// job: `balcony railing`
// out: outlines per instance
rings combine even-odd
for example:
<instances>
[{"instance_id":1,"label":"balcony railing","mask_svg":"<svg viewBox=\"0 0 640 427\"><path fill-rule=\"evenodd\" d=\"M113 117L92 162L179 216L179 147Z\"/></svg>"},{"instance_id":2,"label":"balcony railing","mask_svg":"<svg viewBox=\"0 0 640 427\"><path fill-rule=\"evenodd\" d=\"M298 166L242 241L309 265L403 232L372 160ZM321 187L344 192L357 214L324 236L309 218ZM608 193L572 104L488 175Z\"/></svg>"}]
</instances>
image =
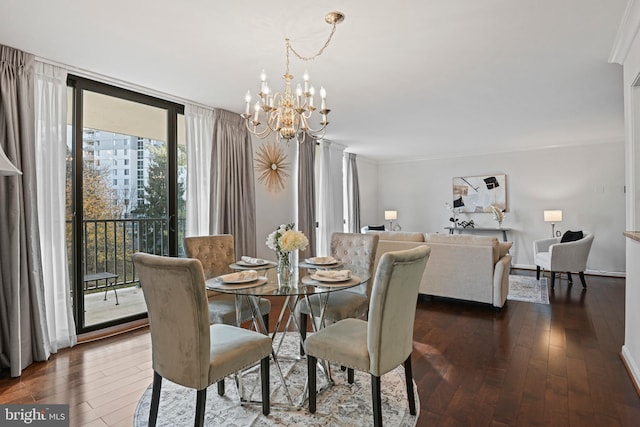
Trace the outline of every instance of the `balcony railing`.
<instances>
[{"instance_id":1,"label":"balcony railing","mask_svg":"<svg viewBox=\"0 0 640 427\"><path fill-rule=\"evenodd\" d=\"M83 238L82 255L84 276L105 272L113 273L118 276L116 282L117 286L138 284L138 278L132 260L132 254L139 251L159 255L168 255L168 219L150 218L141 219L140 218L126 219L89 220L83 222ZM178 237L181 242L185 235L185 219L178 219ZM182 252L182 245L179 245L180 256L184 256ZM68 223L69 229L72 224Z\"/></svg>"}]
</instances>

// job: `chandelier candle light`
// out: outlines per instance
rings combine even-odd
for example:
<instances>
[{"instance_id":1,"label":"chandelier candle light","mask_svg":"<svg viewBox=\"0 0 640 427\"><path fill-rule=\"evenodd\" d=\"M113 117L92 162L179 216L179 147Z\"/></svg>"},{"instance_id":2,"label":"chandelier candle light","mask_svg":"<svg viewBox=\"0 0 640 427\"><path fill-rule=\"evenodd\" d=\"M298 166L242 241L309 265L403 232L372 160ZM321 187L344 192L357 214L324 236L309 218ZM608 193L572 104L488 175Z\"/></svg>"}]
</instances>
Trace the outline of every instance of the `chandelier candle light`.
<instances>
[{"instance_id":1,"label":"chandelier candle light","mask_svg":"<svg viewBox=\"0 0 640 427\"><path fill-rule=\"evenodd\" d=\"M327 115L330 111L326 104L326 90L321 86L320 93L321 102L319 112L321 117L319 126L316 130L310 127L309 120L317 108L314 104L315 88L311 85L308 72L303 74L303 86L298 82L294 95L291 89L291 82L294 76L289 73L289 58L290 52L303 61L310 61L321 55L329 44L336 30L336 25L344 20L344 15L340 12L330 12L325 17L325 21L333 27L331 32L323 47L314 55L309 57L302 56L291 46L289 38L285 39L286 51L286 66L284 75L285 85L284 93L276 92L272 94L267 82L264 69L260 76L260 90L257 101L253 107L253 115L251 111L251 103L252 97L249 90L245 97L245 110L242 116L245 120L246 127L253 134L263 138L274 132L278 141L283 139L287 141L299 135L302 143L307 135L314 139L318 139L323 137L328 124ZM264 111L264 119L261 119L260 111Z\"/></svg>"}]
</instances>

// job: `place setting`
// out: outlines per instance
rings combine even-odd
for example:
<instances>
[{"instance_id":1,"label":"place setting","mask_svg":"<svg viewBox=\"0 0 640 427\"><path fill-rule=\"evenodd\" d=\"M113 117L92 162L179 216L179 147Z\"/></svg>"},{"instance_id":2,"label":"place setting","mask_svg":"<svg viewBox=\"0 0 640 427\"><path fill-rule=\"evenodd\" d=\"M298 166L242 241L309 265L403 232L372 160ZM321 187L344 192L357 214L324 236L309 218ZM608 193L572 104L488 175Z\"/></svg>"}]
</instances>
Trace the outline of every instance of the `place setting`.
<instances>
[{"instance_id":1,"label":"place setting","mask_svg":"<svg viewBox=\"0 0 640 427\"><path fill-rule=\"evenodd\" d=\"M241 289L259 286L267 283L267 276L260 276L256 270L250 269L222 275L216 277L212 280L207 280L207 287L211 289Z\"/></svg>"},{"instance_id":2,"label":"place setting","mask_svg":"<svg viewBox=\"0 0 640 427\"><path fill-rule=\"evenodd\" d=\"M352 274L351 270L346 269L336 270L322 270L320 269L302 278L302 283L306 285L320 286L324 287L339 286L339 287L348 286L354 283L358 284L362 282L359 277Z\"/></svg>"},{"instance_id":3,"label":"place setting","mask_svg":"<svg viewBox=\"0 0 640 427\"><path fill-rule=\"evenodd\" d=\"M258 258L247 256L242 256L240 260L237 261L229 266L231 269L238 270L264 270L276 267L278 263L260 258Z\"/></svg>"},{"instance_id":4,"label":"place setting","mask_svg":"<svg viewBox=\"0 0 640 427\"><path fill-rule=\"evenodd\" d=\"M334 269L342 266L343 264L331 256L319 256L307 258L302 262L299 263L299 267L308 269L323 270L330 269Z\"/></svg>"}]
</instances>

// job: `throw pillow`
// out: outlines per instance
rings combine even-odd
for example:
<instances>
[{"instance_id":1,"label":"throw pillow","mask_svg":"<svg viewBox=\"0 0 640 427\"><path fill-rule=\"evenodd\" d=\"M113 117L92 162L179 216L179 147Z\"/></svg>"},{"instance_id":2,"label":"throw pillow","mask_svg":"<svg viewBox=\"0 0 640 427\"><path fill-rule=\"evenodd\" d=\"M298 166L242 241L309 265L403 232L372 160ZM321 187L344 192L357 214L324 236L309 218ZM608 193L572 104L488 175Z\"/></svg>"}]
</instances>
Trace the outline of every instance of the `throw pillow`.
<instances>
[{"instance_id":1,"label":"throw pillow","mask_svg":"<svg viewBox=\"0 0 640 427\"><path fill-rule=\"evenodd\" d=\"M368 228L368 230L373 231L385 231L385 226L383 225L378 225L380 226L374 225L369 225Z\"/></svg>"},{"instance_id":2,"label":"throw pillow","mask_svg":"<svg viewBox=\"0 0 640 427\"><path fill-rule=\"evenodd\" d=\"M582 231L572 231L568 230L570 231L565 232L562 237L561 239L561 243L575 241L582 239L584 236Z\"/></svg>"},{"instance_id":3,"label":"throw pillow","mask_svg":"<svg viewBox=\"0 0 640 427\"><path fill-rule=\"evenodd\" d=\"M501 258L506 255L509 251L513 244L513 242L499 242L499 258Z\"/></svg>"}]
</instances>

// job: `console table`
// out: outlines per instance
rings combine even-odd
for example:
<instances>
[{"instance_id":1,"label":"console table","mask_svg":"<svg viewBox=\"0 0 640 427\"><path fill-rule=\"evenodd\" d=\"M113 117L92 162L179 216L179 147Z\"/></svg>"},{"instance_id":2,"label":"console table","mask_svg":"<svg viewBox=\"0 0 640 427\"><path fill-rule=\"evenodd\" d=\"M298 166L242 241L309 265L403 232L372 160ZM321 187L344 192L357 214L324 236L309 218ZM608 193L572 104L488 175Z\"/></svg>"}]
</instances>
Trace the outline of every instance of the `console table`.
<instances>
[{"instance_id":1,"label":"console table","mask_svg":"<svg viewBox=\"0 0 640 427\"><path fill-rule=\"evenodd\" d=\"M495 228L477 227L473 228L469 227L468 228L458 227L443 227L447 230L449 230L449 234L454 234L454 230L458 232L458 234L463 233L469 233L473 234L477 232L480 233L502 233L503 241L508 241L507 235L507 231L511 231L511 228Z\"/></svg>"}]
</instances>

